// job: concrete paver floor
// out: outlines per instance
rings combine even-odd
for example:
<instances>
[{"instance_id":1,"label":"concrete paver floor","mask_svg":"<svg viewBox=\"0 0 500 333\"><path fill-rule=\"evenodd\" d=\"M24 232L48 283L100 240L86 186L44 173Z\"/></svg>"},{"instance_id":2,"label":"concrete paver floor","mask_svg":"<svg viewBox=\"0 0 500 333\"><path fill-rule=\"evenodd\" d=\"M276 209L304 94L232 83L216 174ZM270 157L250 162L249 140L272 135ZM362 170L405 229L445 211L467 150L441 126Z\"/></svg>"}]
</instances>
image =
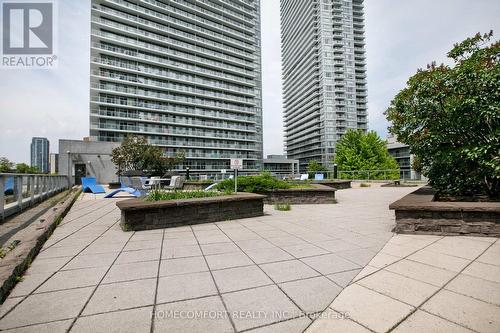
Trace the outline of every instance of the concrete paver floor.
<instances>
[{"instance_id":1,"label":"concrete paver floor","mask_svg":"<svg viewBox=\"0 0 500 333\"><path fill-rule=\"evenodd\" d=\"M386 331L405 319L396 329L402 332L417 330L425 325L461 330L488 331L498 327L499 249L495 239L456 238L458 243L448 237L418 236L392 236L394 216L387 206L415 188L361 188L337 191L338 205L294 205L291 211L281 213L266 205L266 215L262 217L142 232L122 232L118 224L120 213L115 204L118 199L103 199L101 195L85 194L79 199L48 241L23 278L0 308L0 329L12 332L302 332L343 332ZM460 317L464 310L482 312L478 318ZM339 312L347 314L349 318L337 319ZM442 308L448 301L454 304Z\"/></svg>"}]
</instances>

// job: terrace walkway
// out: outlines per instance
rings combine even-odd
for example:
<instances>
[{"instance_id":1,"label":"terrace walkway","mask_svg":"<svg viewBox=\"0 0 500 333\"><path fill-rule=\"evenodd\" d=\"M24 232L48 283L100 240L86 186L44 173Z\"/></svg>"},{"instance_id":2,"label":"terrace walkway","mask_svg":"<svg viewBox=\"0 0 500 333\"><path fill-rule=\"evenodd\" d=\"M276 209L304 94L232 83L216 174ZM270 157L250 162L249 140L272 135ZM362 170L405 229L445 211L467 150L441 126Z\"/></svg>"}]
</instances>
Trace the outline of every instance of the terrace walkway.
<instances>
[{"instance_id":1,"label":"terrace walkway","mask_svg":"<svg viewBox=\"0 0 500 333\"><path fill-rule=\"evenodd\" d=\"M117 199L103 199L101 195L85 194L79 199L48 241L22 280L0 308L0 329L10 332L179 332L304 332L385 332L412 313L397 329L401 331L443 331L470 332L464 326L480 332L499 331L500 306L500 244L494 239L481 238L418 236L392 236L393 214L387 206L415 188L360 188L338 191L338 205L293 206L290 212L275 211L273 207L266 206L267 215L262 217L154 231L124 232L119 229L119 211L115 205ZM343 289L356 277L356 282Z\"/></svg>"}]
</instances>

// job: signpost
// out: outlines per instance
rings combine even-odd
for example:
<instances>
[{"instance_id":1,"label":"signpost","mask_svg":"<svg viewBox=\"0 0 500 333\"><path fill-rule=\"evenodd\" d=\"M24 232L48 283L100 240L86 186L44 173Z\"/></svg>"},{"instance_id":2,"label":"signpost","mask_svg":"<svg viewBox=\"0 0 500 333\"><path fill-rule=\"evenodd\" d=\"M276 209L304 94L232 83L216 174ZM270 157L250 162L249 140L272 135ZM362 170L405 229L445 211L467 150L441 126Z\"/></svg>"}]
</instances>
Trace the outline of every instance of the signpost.
<instances>
[{"instance_id":1,"label":"signpost","mask_svg":"<svg viewBox=\"0 0 500 333\"><path fill-rule=\"evenodd\" d=\"M238 170L243 168L243 159L231 159L230 162L230 168L234 170L234 173L235 193L237 193L237 176Z\"/></svg>"}]
</instances>

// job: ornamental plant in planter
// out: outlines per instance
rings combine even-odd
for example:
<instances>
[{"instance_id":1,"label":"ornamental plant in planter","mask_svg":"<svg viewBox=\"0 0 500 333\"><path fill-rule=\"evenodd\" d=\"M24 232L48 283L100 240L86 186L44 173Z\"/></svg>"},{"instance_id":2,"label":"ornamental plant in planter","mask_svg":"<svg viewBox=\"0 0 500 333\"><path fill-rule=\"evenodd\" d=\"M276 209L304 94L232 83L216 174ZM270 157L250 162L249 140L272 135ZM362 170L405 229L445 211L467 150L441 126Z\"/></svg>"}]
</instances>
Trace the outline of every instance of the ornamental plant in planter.
<instances>
[{"instance_id":1,"label":"ornamental plant in planter","mask_svg":"<svg viewBox=\"0 0 500 333\"><path fill-rule=\"evenodd\" d=\"M489 44L493 36L492 32L482 35L478 34L456 45L447 55L453 60L454 66L430 64L425 71L421 69L407 81L407 87L397 94L386 112L387 119L393 124L388 130L401 142L409 145L411 151L416 157L416 163L422 173L429 179L429 183L437 193L436 198L451 197L473 200L479 196L492 200L498 199L500 195L500 41Z\"/></svg>"},{"instance_id":2,"label":"ornamental plant in planter","mask_svg":"<svg viewBox=\"0 0 500 333\"><path fill-rule=\"evenodd\" d=\"M447 55L454 61L454 66L430 64L425 71L421 69L409 79L407 86L394 99L386 112L387 118L393 123L389 130L401 142L409 145L411 152L416 155L415 166L427 177L432 188L422 188L390 205L396 212L396 232L447 234L472 234L500 236L500 118L500 43L496 41L490 44L493 32L484 35L478 34L456 45Z\"/></svg>"},{"instance_id":3,"label":"ornamental plant in planter","mask_svg":"<svg viewBox=\"0 0 500 333\"><path fill-rule=\"evenodd\" d=\"M187 225L254 217L263 215L263 195L248 193L235 193L212 191L169 191L158 190L150 192L145 199L132 199L116 202L121 211L121 226L124 231L157 229Z\"/></svg>"}]
</instances>

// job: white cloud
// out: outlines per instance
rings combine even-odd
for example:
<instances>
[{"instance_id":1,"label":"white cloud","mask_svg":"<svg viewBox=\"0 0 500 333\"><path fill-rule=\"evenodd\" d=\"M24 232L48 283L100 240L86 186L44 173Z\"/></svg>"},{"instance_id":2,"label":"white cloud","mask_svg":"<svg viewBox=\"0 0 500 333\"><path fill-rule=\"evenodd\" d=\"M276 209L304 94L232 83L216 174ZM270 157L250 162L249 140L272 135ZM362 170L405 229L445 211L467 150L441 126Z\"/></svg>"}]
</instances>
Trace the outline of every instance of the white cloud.
<instances>
[{"instance_id":1,"label":"white cloud","mask_svg":"<svg viewBox=\"0 0 500 333\"><path fill-rule=\"evenodd\" d=\"M497 40L500 33L500 6L497 0L421 0L417 1L403 0L366 0L365 5L368 77L369 126L384 136L387 125L383 113L396 93L403 87L408 77L433 60L444 61L446 52L457 42L477 32L495 30ZM0 156L5 156L17 162L29 162L29 144L32 136L47 136L51 142L51 150L56 151L58 138L79 139L89 134L89 82L90 0L73 1L59 1L59 57L60 61L58 70L0 70ZM283 153L283 134L281 80L279 0L262 0L262 47L264 134L265 154Z\"/></svg>"}]
</instances>

